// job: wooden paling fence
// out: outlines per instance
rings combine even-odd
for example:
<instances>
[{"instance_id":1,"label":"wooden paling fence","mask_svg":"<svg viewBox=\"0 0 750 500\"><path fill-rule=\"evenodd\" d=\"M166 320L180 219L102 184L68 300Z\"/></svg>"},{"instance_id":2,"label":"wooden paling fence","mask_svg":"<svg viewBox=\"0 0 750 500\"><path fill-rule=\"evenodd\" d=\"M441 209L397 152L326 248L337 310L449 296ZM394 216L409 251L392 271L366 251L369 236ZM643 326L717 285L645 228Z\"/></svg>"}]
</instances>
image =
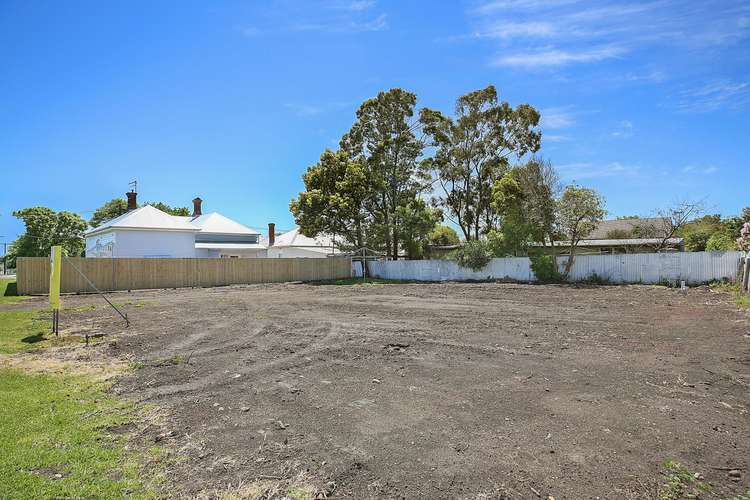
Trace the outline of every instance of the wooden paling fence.
<instances>
[{"instance_id":1,"label":"wooden paling fence","mask_svg":"<svg viewBox=\"0 0 750 500\"><path fill-rule=\"evenodd\" d=\"M229 285L297 281L311 281L348 278L352 273L351 259L347 257L328 258L264 258L254 259L144 258L63 258L61 281L61 293L93 292L86 279L75 270L79 269L97 288L104 291L192 287L208 287ZM49 291L50 262L46 257L18 257L17 262L17 292L22 295L45 294Z\"/></svg>"}]
</instances>

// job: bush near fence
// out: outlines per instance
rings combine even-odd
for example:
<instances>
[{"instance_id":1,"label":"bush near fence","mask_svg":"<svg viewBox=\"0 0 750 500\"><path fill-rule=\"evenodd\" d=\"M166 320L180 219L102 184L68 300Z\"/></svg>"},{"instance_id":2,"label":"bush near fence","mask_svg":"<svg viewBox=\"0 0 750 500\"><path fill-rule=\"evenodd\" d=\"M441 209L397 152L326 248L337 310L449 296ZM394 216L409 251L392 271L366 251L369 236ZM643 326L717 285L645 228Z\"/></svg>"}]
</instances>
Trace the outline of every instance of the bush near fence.
<instances>
[{"instance_id":1,"label":"bush near fence","mask_svg":"<svg viewBox=\"0 0 750 500\"><path fill-rule=\"evenodd\" d=\"M308 258L224 259L206 259L184 258L175 259L159 258L63 258L61 288L62 293L93 292L86 279L74 269L78 268L97 288L104 291L192 287L208 287L229 285L297 281L311 281L347 278L352 274L351 260L348 256L322 259ZM48 294L50 265L48 257L18 257L17 262L17 285L19 295Z\"/></svg>"},{"instance_id":2,"label":"bush near fence","mask_svg":"<svg viewBox=\"0 0 750 500\"><path fill-rule=\"evenodd\" d=\"M641 283L645 284L678 283L682 280L689 284L697 284L723 280L737 281L738 269L743 252L668 252L670 253L586 255L577 256L568 281L587 281L595 277L597 281L605 281L609 283ZM488 265L478 271L460 267L456 262L444 260L406 261L381 261L368 263L368 271L374 277L386 279L434 281L492 280L506 279L524 282L538 281L531 268L530 258L525 257L492 259ZM557 258L558 269L562 270L567 259L565 255Z\"/></svg>"}]
</instances>

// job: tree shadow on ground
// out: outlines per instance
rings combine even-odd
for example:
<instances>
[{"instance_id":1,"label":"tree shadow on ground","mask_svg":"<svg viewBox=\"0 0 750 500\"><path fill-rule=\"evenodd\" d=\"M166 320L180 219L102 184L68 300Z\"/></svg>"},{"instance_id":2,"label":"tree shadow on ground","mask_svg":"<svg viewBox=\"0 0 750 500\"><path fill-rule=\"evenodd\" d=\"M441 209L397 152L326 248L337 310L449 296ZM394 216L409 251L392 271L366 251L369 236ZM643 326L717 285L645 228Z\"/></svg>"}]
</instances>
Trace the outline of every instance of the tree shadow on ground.
<instances>
[{"instance_id":1,"label":"tree shadow on ground","mask_svg":"<svg viewBox=\"0 0 750 500\"><path fill-rule=\"evenodd\" d=\"M16 296L18 295L17 290L17 283L15 282L9 282L6 286L4 294L4 296Z\"/></svg>"},{"instance_id":2,"label":"tree shadow on ground","mask_svg":"<svg viewBox=\"0 0 750 500\"><path fill-rule=\"evenodd\" d=\"M38 333L38 334L27 336L20 340L25 343L31 344L47 340L43 333Z\"/></svg>"}]
</instances>

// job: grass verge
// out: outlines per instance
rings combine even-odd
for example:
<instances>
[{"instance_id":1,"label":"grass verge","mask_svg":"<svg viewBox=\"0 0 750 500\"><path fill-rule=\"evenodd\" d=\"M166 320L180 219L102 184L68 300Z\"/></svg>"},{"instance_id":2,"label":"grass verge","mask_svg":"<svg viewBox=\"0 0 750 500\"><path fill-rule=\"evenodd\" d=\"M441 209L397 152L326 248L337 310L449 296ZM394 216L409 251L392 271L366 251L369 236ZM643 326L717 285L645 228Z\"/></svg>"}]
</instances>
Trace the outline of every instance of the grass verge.
<instances>
[{"instance_id":1,"label":"grass verge","mask_svg":"<svg viewBox=\"0 0 750 500\"><path fill-rule=\"evenodd\" d=\"M16 280L0 279L0 304L7 303L12 303L20 301L26 299L26 297L20 296L17 295Z\"/></svg>"},{"instance_id":2,"label":"grass verge","mask_svg":"<svg viewBox=\"0 0 750 500\"><path fill-rule=\"evenodd\" d=\"M125 451L123 437L105 430L132 421L137 410L134 405L105 394L104 385L82 376L52 376L45 374L28 374L14 369L0 368L0 434L0 490L6 498L114 498L131 497L146 498L156 496L141 476L141 469L136 456Z\"/></svg>"},{"instance_id":3,"label":"grass verge","mask_svg":"<svg viewBox=\"0 0 750 500\"><path fill-rule=\"evenodd\" d=\"M750 294L740 294L740 283L714 283L709 286L712 290L726 293L730 295L733 303L743 308L750 309Z\"/></svg>"},{"instance_id":4,"label":"grass verge","mask_svg":"<svg viewBox=\"0 0 750 500\"><path fill-rule=\"evenodd\" d=\"M18 310L0 311L0 354L10 354L30 350L44 346L50 343L49 333L50 329L50 323L39 318L39 311Z\"/></svg>"}]
</instances>

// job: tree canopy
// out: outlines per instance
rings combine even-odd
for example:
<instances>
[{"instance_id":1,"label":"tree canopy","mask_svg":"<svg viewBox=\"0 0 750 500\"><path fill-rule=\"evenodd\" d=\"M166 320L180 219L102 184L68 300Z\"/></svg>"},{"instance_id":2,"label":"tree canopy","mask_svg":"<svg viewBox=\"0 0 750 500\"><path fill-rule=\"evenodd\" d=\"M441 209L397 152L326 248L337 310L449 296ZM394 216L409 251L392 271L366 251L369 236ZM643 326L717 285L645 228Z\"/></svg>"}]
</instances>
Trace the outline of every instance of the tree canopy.
<instances>
[{"instance_id":1,"label":"tree canopy","mask_svg":"<svg viewBox=\"0 0 750 500\"><path fill-rule=\"evenodd\" d=\"M403 246L406 251L408 259L418 259L423 257L430 240L430 235L435 228L438 222L442 221L443 217L442 210L427 205L423 199L414 199L404 206L399 206L396 210L396 214L397 224L399 228Z\"/></svg>"},{"instance_id":2,"label":"tree canopy","mask_svg":"<svg viewBox=\"0 0 750 500\"><path fill-rule=\"evenodd\" d=\"M482 242L461 255L481 256L490 251L497 256L526 253L532 243L541 246L541 251L553 254L563 228L570 228L565 202L575 203L574 212L593 200L601 203L601 198L592 190L571 185L561 198L559 178L550 161L532 155L541 147L540 113L527 103L514 107L499 100L496 89L489 86L460 96L456 101L455 116L449 117L438 111L425 108L419 111L419 120L415 120L416 95L398 88L382 92L358 106L355 123L342 138L337 151L325 150L317 163L309 167L302 178L306 189L290 201L290 209L303 234L313 237L321 233L341 235L346 244L353 248L366 247L384 252L388 258L394 259L405 253L410 258L421 258L430 246L445 246L459 244L458 235L452 229L438 225L445 217L459 228L465 240ZM585 229L586 217L598 218L591 210L573 227L578 231Z\"/></svg>"},{"instance_id":3,"label":"tree canopy","mask_svg":"<svg viewBox=\"0 0 750 500\"><path fill-rule=\"evenodd\" d=\"M370 192L365 164L361 161L352 159L346 151L342 150L337 151L325 150L316 164L308 168L303 177L305 191L290 202L290 209L303 235L313 237L321 233L342 236L344 243L343 247L349 246L351 250L367 247L368 222L368 214L363 203Z\"/></svg>"},{"instance_id":4,"label":"tree canopy","mask_svg":"<svg viewBox=\"0 0 750 500\"><path fill-rule=\"evenodd\" d=\"M569 241L569 254L563 275L566 279L569 274L573 265L577 246L581 239L595 229L606 213L603 198L594 190L573 184L566 187L558 202L559 222L560 230L565 234Z\"/></svg>"},{"instance_id":5,"label":"tree canopy","mask_svg":"<svg viewBox=\"0 0 750 500\"><path fill-rule=\"evenodd\" d=\"M114 198L95 210L88 223L93 228L97 227L107 221L115 218L127 212L127 200L120 198ZM162 202L148 202L143 205L150 205L171 215L184 216L189 216L191 211L186 207L173 207Z\"/></svg>"},{"instance_id":6,"label":"tree canopy","mask_svg":"<svg viewBox=\"0 0 750 500\"><path fill-rule=\"evenodd\" d=\"M382 241L387 257L398 258L402 229L397 213L399 207L407 207L426 186L419 174L420 161L425 145L415 134L418 123L413 120L416 102L416 95L403 89L395 88L382 92L361 104L356 114L357 119L351 128L341 139L340 146L352 158L365 165L366 173L367 196L364 200L364 206L371 219L370 228L376 241Z\"/></svg>"},{"instance_id":7,"label":"tree canopy","mask_svg":"<svg viewBox=\"0 0 750 500\"><path fill-rule=\"evenodd\" d=\"M187 207L171 206L165 203L161 202L147 202L143 205L150 205L162 211L171 215L178 216L187 216L191 215L191 210Z\"/></svg>"},{"instance_id":8,"label":"tree canopy","mask_svg":"<svg viewBox=\"0 0 750 500\"><path fill-rule=\"evenodd\" d=\"M466 240L477 239L497 226L496 212L492 209L492 193L494 184L508 171L510 158L520 158L528 152L535 152L540 148L541 134L536 128L541 115L532 107L526 104L513 108L506 102L499 102L495 87L491 85L486 88L468 93L457 99L454 120L438 111L425 108L420 112L420 120L431 147L435 149L435 155L423 163L431 171L442 192L436 199L439 205L446 209L450 218L460 227Z\"/></svg>"},{"instance_id":9,"label":"tree canopy","mask_svg":"<svg viewBox=\"0 0 750 500\"><path fill-rule=\"evenodd\" d=\"M127 212L127 200L120 198L114 198L95 210L95 211L89 221L89 225L93 228L97 227L102 224L102 223L117 217Z\"/></svg>"},{"instance_id":10,"label":"tree canopy","mask_svg":"<svg viewBox=\"0 0 750 500\"><path fill-rule=\"evenodd\" d=\"M556 171L550 162L537 157L533 157L528 161L509 170L493 187L493 199L492 204L501 222L499 230L491 230L489 237L493 244L496 254L511 255L526 251L529 243L541 243L543 248L554 244L557 215L556 197L559 190L559 181Z\"/></svg>"},{"instance_id":11,"label":"tree canopy","mask_svg":"<svg viewBox=\"0 0 750 500\"><path fill-rule=\"evenodd\" d=\"M442 224L437 224L428 236L429 245L438 247L443 246L454 246L460 244L460 239L458 234L452 227Z\"/></svg>"},{"instance_id":12,"label":"tree canopy","mask_svg":"<svg viewBox=\"0 0 750 500\"><path fill-rule=\"evenodd\" d=\"M83 234L87 227L86 221L76 214L65 211L58 212L46 207L32 207L13 212L14 216L22 220L25 225L25 232L11 244L8 253L8 267L15 267L15 258L20 256L29 257L49 256L51 247L55 245L61 245L65 255L74 256L82 255L85 245L83 238Z\"/></svg>"}]
</instances>

